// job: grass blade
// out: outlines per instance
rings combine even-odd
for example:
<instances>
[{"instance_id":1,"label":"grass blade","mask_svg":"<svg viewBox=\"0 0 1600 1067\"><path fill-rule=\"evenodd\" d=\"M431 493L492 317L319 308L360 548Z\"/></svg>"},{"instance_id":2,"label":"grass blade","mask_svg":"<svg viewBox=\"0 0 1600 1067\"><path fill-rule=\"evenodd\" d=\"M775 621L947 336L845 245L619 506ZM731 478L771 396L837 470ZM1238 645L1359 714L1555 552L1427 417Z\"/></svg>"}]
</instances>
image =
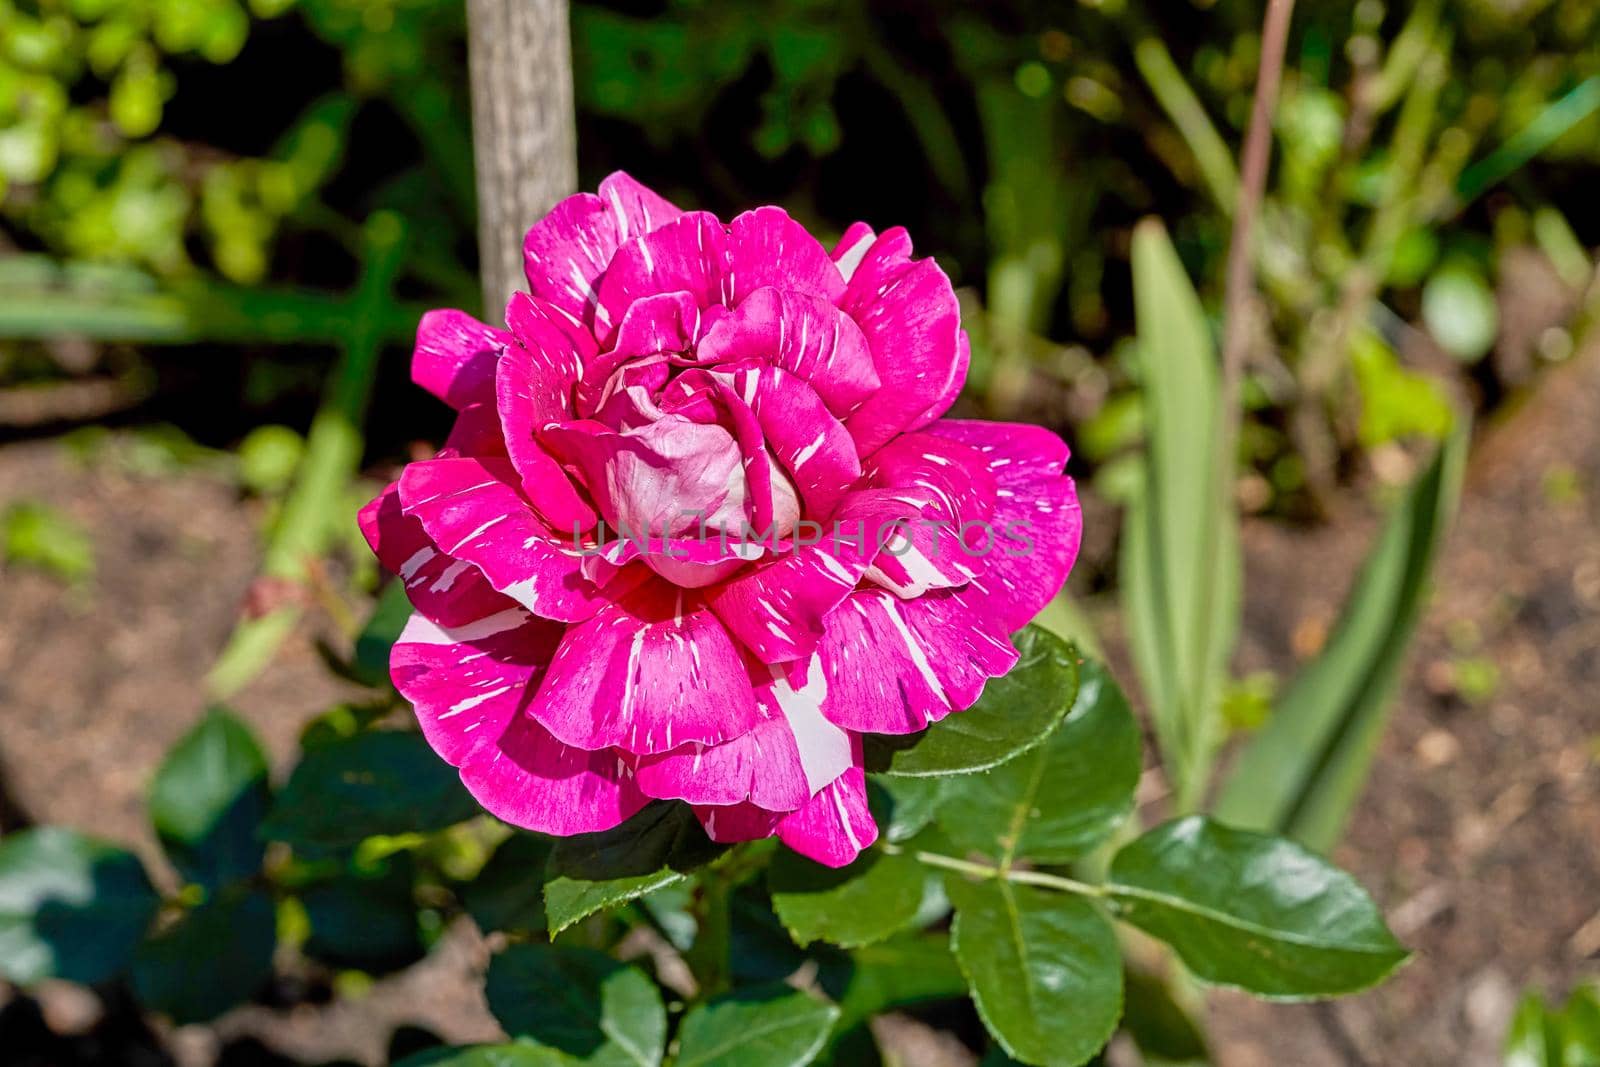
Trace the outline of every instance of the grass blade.
<instances>
[{"instance_id":1,"label":"grass blade","mask_svg":"<svg viewBox=\"0 0 1600 1067\"><path fill-rule=\"evenodd\" d=\"M1198 298L1161 223L1148 219L1137 227L1133 241L1133 268L1141 380L1150 442L1143 460L1143 487L1127 518L1122 549L1123 598L1135 659L1155 723L1157 738L1177 789L1180 809L1192 810L1204 789L1217 740L1217 706L1237 630L1240 582L1236 522L1217 481L1228 468L1218 462L1220 393L1214 343Z\"/></svg>"}]
</instances>

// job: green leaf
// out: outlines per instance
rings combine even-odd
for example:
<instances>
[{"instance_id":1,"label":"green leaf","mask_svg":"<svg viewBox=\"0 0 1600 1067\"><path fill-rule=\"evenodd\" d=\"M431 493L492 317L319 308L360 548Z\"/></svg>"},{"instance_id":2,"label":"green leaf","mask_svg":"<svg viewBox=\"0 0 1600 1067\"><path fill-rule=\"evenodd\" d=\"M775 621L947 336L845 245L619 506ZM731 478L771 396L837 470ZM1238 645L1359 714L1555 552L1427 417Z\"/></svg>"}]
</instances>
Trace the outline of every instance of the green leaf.
<instances>
[{"instance_id":1,"label":"green leaf","mask_svg":"<svg viewBox=\"0 0 1600 1067\"><path fill-rule=\"evenodd\" d=\"M1509 1027L1503 1049L1504 1067L1564 1067L1559 1017L1548 1009L1542 997L1537 992L1529 992L1522 999Z\"/></svg>"},{"instance_id":2,"label":"green leaf","mask_svg":"<svg viewBox=\"0 0 1600 1067\"><path fill-rule=\"evenodd\" d=\"M336 848L352 845L369 836L433 831L477 815L479 807L459 781L456 771L434 753L419 733L391 731L371 731L333 742L305 754L275 802L261 831L265 837L313 847Z\"/></svg>"},{"instance_id":3,"label":"green leaf","mask_svg":"<svg viewBox=\"0 0 1600 1067\"><path fill-rule=\"evenodd\" d=\"M1234 472L1217 454L1222 412L1216 360L1209 327L1198 298L1161 223L1148 219L1135 229L1132 258L1138 336L1137 350L1149 441L1143 460L1143 482L1125 520L1121 562L1123 601L1135 663L1152 712L1157 739L1183 803L1192 803L1203 789L1220 733L1218 707L1238 625L1240 565L1235 518L1218 481Z\"/></svg>"},{"instance_id":4,"label":"green leaf","mask_svg":"<svg viewBox=\"0 0 1600 1067\"><path fill-rule=\"evenodd\" d=\"M941 935L902 935L848 952L842 989L836 994L841 1012L838 1030L864 1023L872 1017L894 1008L933 1001L961 999L967 995L966 982L952 954L947 936Z\"/></svg>"},{"instance_id":5,"label":"green leaf","mask_svg":"<svg viewBox=\"0 0 1600 1067\"><path fill-rule=\"evenodd\" d=\"M167 753L151 784L148 806L151 820L168 856L185 879L214 889L257 873L265 849L257 833L270 801L267 760L249 728L228 712L213 709Z\"/></svg>"},{"instance_id":6,"label":"green leaf","mask_svg":"<svg viewBox=\"0 0 1600 1067\"><path fill-rule=\"evenodd\" d=\"M307 955L338 968L354 968L376 974L392 972L420 959L424 953L413 890L414 865L409 854L401 853L385 858L380 869L372 872L347 872L334 879L308 888L300 894L311 929L303 950Z\"/></svg>"},{"instance_id":7,"label":"green leaf","mask_svg":"<svg viewBox=\"0 0 1600 1067\"><path fill-rule=\"evenodd\" d=\"M725 849L708 840L688 805L656 802L613 830L559 839L551 854L544 892L548 925L552 936L593 913L616 906L680 881Z\"/></svg>"},{"instance_id":8,"label":"green leaf","mask_svg":"<svg viewBox=\"0 0 1600 1067\"><path fill-rule=\"evenodd\" d=\"M1021 658L1009 673L988 683L981 697L970 709L951 715L917 734L904 737L866 736L866 762L868 769L892 776L920 777L965 774L996 767L1041 743L1071 708L1077 684L1076 654L1071 647L1040 627L1029 626L1014 638Z\"/></svg>"},{"instance_id":9,"label":"green leaf","mask_svg":"<svg viewBox=\"0 0 1600 1067\"><path fill-rule=\"evenodd\" d=\"M1525 994L1508 1029L1503 1046L1503 1067L1600 1067L1600 990L1593 986L1582 985L1574 989L1565 1004L1559 1011L1548 1005L1537 992L1530 991Z\"/></svg>"},{"instance_id":10,"label":"green leaf","mask_svg":"<svg viewBox=\"0 0 1600 1067\"><path fill-rule=\"evenodd\" d=\"M1011 1056L1026 1063L1070 1067L1087 1062L1110 1041L1122 1009L1122 970L1116 935L1110 922L1090 900L1000 880L971 881L952 875L945 880L956 914L951 930L952 949L968 981L977 1010L989 1032Z\"/></svg>"},{"instance_id":11,"label":"green leaf","mask_svg":"<svg viewBox=\"0 0 1600 1067\"><path fill-rule=\"evenodd\" d=\"M667 1023L665 1009L655 984L639 970L592 950L542 944L515 945L493 958L488 971L486 993L490 1009L509 1035L526 1037L596 1067L654 1067L661 1063Z\"/></svg>"},{"instance_id":12,"label":"green leaf","mask_svg":"<svg viewBox=\"0 0 1600 1067\"><path fill-rule=\"evenodd\" d=\"M1566 1067L1600 1067L1600 989L1591 984L1573 989L1563 1010L1562 1047Z\"/></svg>"},{"instance_id":13,"label":"green leaf","mask_svg":"<svg viewBox=\"0 0 1600 1067\"><path fill-rule=\"evenodd\" d=\"M854 862L840 869L829 868L782 848L769 866L767 878L775 911L796 942L803 946L819 939L846 948L878 942L910 924L917 916L924 894L925 871L909 854L865 850Z\"/></svg>"},{"instance_id":14,"label":"green leaf","mask_svg":"<svg viewBox=\"0 0 1600 1067\"><path fill-rule=\"evenodd\" d=\"M937 777L919 778L874 775L869 780L869 800L887 842L898 844L914 837L932 823L943 800L945 786L950 779Z\"/></svg>"},{"instance_id":15,"label":"green leaf","mask_svg":"<svg viewBox=\"0 0 1600 1067\"><path fill-rule=\"evenodd\" d=\"M207 1021L252 998L270 981L276 936L276 917L272 900L260 889L229 891L197 907L172 927L141 945L131 966L134 990L147 1008L168 1014L177 1025Z\"/></svg>"},{"instance_id":16,"label":"green leaf","mask_svg":"<svg viewBox=\"0 0 1600 1067\"><path fill-rule=\"evenodd\" d=\"M1108 887L1123 919L1173 946L1192 972L1206 981L1277 999L1306 999L1344 994L1370 987L1387 977L1409 954L1392 936L1372 900L1353 878L1294 842L1227 827L1196 815L1157 827L1123 848L1113 860Z\"/></svg>"},{"instance_id":17,"label":"green leaf","mask_svg":"<svg viewBox=\"0 0 1600 1067\"><path fill-rule=\"evenodd\" d=\"M1044 743L993 770L948 780L938 825L959 849L979 852L1005 863L1020 856L1038 863L1059 864L1079 858L1104 839L1130 814L1141 768L1140 733L1125 697L1102 665L1088 660L1080 665L1077 698L1066 719Z\"/></svg>"},{"instance_id":18,"label":"green leaf","mask_svg":"<svg viewBox=\"0 0 1600 1067\"><path fill-rule=\"evenodd\" d=\"M13 833L0 840L0 976L24 985L52 976L89 985L105 980L124 968L160 903L138 859L129 852L63 828L47 827Z\"/></svg>"},{"instance_id":19,"label":"green leaf","mask_svg":"<svg viewBox=\"0 0 1600 1067\"><path fill-rule=\"evenodd\" d=\"M415 1054L395 1063L393 1067L567 1067L572 1062L557 1051L526 1043L509 1043L504 1045L436 1048Z\"/></svg>"},{"instance_id":20,"label":"green leaf","mask_svg":"<svg viewBox=\"0 0 1600 1067\"><path fill-rule=\"evenodd\" d=\"M1469 435L1463 424L1445 444L1395 508L1361 570L1326 649L1297 675L1271 718L1240 755L1216 805L1218 820L1240 828L1283 834L1324 853L1335 844L1364 785L1377 744L1386 725L1400 670L1420 613L1437 550L1455 508Z\"/></svg>"},{"instance_id":21,"label":"green leaf","mask_svg":"<svg viewBox=\"0 0 1600 1067\"><path fill-rule=\"evenodd\" d=\"M463 902L482 932L513 930L539 932L546 930L544 897L545 874L552 847L550 839L532 834L518 832L501 844L481 871L463 888Z\"/></svg>"},{"instance_id":22,"label":"green leaf","mask_svg":"<svg viewBox=\"0 0 1600 1067\"><path fill-rule=\"evenodd\" d=\"M814 1061L839 1014L839 1008L784 985L742 990L693 1009L683 1021L675 1067L801 1067Z\"/></svg>"}]
</instances>

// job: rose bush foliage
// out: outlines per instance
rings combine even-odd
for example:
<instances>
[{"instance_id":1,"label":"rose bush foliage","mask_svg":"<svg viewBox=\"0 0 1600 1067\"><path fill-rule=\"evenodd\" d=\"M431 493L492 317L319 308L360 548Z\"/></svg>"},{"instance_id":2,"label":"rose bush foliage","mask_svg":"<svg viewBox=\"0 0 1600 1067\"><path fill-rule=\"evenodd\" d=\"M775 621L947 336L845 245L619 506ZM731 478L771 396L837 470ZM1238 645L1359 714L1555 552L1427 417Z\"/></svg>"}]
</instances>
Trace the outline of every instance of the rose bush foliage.
<instances>
[{"instance_id":1,"label":"rose bush foliage","mask_svg":"<svg viewBox=\"0 0 1600 1067\"><path fill-rule=\"evenodd\" d=\"M412 377L459 413L439 456L413 464L361 513L362 528L381 561L401 579L416 611L393 650L392 675L433 746L487 810L517 826L561 836L612 828L653 799L689 801L710 837L723 843L776 835L797 851L834 867L848 863L879 834L867 806L862 735L911 733L968 706L1018 659L1010 638L1058 592L1077 553L1081 520L1063 441L1039 427L943 418L964 382L969 352L951 282L932 259L915 259L907 233L852 225L831 253L778 207L755 208L725 223L708 212L683 212L622 172L563 201L525 237L528 290L511 297L503 330L456 311L431 312L420 325Z\"/></svg>"}]
</instances>

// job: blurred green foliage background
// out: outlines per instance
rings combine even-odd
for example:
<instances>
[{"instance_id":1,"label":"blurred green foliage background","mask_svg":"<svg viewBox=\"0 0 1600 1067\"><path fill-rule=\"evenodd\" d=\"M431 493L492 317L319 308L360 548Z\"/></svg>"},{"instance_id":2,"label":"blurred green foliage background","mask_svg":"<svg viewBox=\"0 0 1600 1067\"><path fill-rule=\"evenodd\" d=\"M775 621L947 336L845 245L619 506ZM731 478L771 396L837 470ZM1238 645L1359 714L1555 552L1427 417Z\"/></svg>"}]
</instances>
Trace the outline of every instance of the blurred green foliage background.
<instances>
[{"instance_id":1,"label":"blurred green foliage background","mask_svg":"<svg viewBox=\"0 0 1600 1067\"><path fill-rule=\"evenodd\" d=\"M417 310L430 303L476 308L470 127L461 0L0 0L0 434L78 423L89 413L172 422L207 445L232 447L257 424L307 425L330 380L355 375L342 407L369 460L441 433L443 415L407 390L399 361ZM1258 60L1260 5L1236 0L914 3L909 0L642 0L573 5L573 37L585 182L622 166L684 203L732 212L759 201L780 202L824 235L861 216L877 225L904 224L962 285L975 345L969 405L994 416L1041 420L1067 432L1108 498L1127 495L1142 434L1128 267L1130 228L1142 215L1162 216L1205 296L1216 298L1238 179L1235 164ZM1493 408L1540 364L1571 352L1600 225L1590 187L1600 150L1600 4L1590 0L1308 0L1297 7L1256 260L1263 289L1253 317L1243 439L1250 508L1313 515L1365 454L1448 430L1450 393ZM1503 321L1511 270L1560 313L1558 326ZM105 379L99 407L62 389L82 378ZM334 359L367 331L373 358Z\"/></svg>"}]
</instances>

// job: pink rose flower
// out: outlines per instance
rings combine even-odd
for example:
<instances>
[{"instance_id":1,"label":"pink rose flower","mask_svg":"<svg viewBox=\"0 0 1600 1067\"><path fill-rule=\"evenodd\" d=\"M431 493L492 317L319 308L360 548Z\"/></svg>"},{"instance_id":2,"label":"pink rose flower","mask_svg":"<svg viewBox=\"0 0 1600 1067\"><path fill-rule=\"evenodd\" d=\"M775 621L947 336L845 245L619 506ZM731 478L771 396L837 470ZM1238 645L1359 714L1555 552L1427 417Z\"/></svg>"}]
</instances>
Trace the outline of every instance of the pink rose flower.
<instances>
[{"instance_id":1,"label":"pink rose flower","mask_svg":"<svg viewBox=\"0 0 1600 1067\"><path fill-rule=\"evenodd\" d=\"M654 798L691 803L711 838L730 842L773 835L823 864L845 865L878 835L867 805L861 734L908 734L967 706L1017 659L1009 639L1060 589L1079 548L1080 514L1063 441L1036 426L942 419L964 382L969 350L950 280L931 259L913 259L907 233L852 225L831 255L779 207L760 207L725 224L707 212L683 212L623 173L557 205L524 240L529 292L514 294L503 331L450 309L428 313L420 325L412 376L459 413L438 458L413 464L361 513L361 527L381 562L403 582L416 611L392 652L392 675L430 742L487 810L511 824L559 836L612 828Z\"/></svg>"}]
</instances>

